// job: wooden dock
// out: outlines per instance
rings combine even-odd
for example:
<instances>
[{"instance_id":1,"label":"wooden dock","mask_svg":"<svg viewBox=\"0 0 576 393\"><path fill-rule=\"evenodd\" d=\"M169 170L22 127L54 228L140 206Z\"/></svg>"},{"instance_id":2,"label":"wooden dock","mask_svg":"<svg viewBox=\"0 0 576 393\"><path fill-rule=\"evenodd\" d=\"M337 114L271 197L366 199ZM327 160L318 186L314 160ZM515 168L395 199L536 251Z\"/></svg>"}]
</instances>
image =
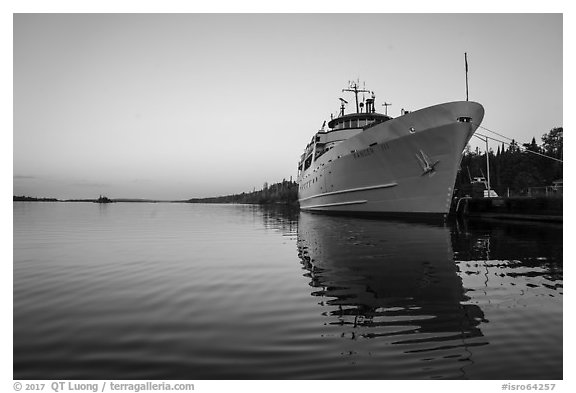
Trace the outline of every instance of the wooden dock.
<instances>
[{"instance_id":1,"label":"wooden dock","mask_svg":"<svg viewBox=\"0 0 576 393\"><path fill-rule=\"evenodd\" d=\"M464 197L459 199L454 208L454 212L457 216L462 217L494 219L513 220L542 221L563 223L563 197L503 197L481 198Z\"/></svg>"}]
</instances>

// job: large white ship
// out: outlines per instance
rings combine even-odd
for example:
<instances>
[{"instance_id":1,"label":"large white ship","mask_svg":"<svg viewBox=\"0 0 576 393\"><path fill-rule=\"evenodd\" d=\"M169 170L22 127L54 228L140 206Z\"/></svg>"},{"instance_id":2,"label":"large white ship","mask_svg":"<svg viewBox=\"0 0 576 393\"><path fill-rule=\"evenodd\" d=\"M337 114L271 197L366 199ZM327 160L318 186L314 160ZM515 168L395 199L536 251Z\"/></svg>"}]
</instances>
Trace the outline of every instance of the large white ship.
<instances>
[{"instance_id":1,"label":"large white ship","mask_svg":"<svg viewBox=\"0 0 576 393\"><path fill-rule=\"evenodd\" d=\"M356 102L356 113L345 113L345 100L341 98L340 113L312 137L300 159L298 166L299 201L301 210L362 214L435 214L444 215L449 212L456 176L464 148L483 119L485 109L477 102L461 101L441 104L411 112L403 112L401 116L395 118L375 112L375 97L372 92L359 88L358 83L354 82L345 91L354 93ZM358 93L368 93L372 96L359 104Z\"/></svg>"}]
</instances>

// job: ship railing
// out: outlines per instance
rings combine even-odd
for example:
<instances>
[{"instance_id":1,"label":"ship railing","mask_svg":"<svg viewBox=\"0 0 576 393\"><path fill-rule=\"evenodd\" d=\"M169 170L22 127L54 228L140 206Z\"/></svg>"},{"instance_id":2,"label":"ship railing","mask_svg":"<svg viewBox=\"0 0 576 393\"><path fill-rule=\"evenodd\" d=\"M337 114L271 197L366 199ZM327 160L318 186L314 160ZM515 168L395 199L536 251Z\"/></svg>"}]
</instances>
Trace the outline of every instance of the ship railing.
<instances>
[{"instance_id":1,"label":"ship railing","mask_svg":"<svg viewBox=\"0 0 576 393\"><path fill-rule=\"evenodd\" d=\"M526 194L525 195L530 197L539 196L552 197L557 196L559 197L563 195L563 186L546 186L542 187L529 187L522 191Z\"/></svg>"},{"instance_id":2,"label":"ship railing","mask_svg":"<svg viewBox=\"0 0 576 393\"><path fill-rule=\"evenodd\" d=\"M507 188L502 189L500 195L507 197L545 197L552 198L556 197L560 198L563 197L563 186L540 186L536 187L527 187L519 189L515 189Z\"/></svg>"}]
</instances>

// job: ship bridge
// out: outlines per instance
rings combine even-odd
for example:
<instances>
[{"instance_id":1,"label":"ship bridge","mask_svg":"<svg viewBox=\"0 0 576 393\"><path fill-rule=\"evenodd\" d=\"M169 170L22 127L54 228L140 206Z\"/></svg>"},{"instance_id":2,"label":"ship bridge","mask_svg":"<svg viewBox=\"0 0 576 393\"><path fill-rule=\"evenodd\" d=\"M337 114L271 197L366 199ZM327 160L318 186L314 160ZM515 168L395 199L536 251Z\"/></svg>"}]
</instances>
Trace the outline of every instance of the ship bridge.
<instances>
[{"instance_id":1,"label":"ship bridge","mask_svg":"<svg viewBox=\"0 0 576 393\"><path fill-rule=\"evenodd\" d=\"M332 120L328 123L328 127L333 130L347 129L354 128L363 128L367 126L370 126L392 119L392 118L386 115L373 112L371 113L352 113L344 115Z\"/></svg>"},{"instance_id":2,"label":"ship bridge","mask_svg":"<svg viewBox=\"0 0 576 393\"><path fill-rule=\"evenodd\" d=\"M342 141L348 139L369 128L393 118L385 114L376 113L375 106L375 97L374 92L364 89L359 89L359 82L349 82L349 88L341 90L344 92L353 92L355 97L356 112L345 114L345 105L349 103L344 98L339 98L341 104L339 116L331 119L328 123L328 129L325 130L326 121L322 126L322 129L318 131L307 146L300 159L298 167L299 174L309 168L314 161L333 148ZM358 94L370 93L371 97L360 102ZM392 104L384 103L386 107Z\"/></svg>"}]
</instances>

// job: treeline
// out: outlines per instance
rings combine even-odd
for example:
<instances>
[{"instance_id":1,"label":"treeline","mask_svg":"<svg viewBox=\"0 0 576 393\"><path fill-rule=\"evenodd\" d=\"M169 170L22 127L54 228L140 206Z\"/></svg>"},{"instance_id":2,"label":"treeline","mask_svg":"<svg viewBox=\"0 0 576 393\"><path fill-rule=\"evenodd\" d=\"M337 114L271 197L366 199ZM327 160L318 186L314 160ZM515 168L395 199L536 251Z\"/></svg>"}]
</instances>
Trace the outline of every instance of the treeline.
<instances>
[{"instance_id":1,"label":"treeline","mask_svg":"<svg viewBox=\"0 0 576 393\"><path fill-rule=\"evenodd\" d=\"M269 185L265 182L261 190L256 190L252 192L215 197L203 198L193 198L188 200L187 202L194 203L226 203L249 204L297 204L298 198L298 183L291 181L284 180L281 182Z\"/></svg>"},{"instance_id":2,"label":"treeline","mask_svg":"<svg viewBox=\"0 0 576 393\"><path fill-rule=\"evenodd\" d=\"M506 146L503 142L497 149L495 153L491 148L488 157L490 169L490 186L500 195L506 195L508 191L515 194L520 194L530 187L539 187L550 186L554 181L561 180L563 176L563 169L562 162L552 160L540 155L545 155L559 160L563 160L563 127L557 127L542 136L540 146L533 137L531 142L520 145L514 140ZM455 188L460 191L469 187L471 177L487 177L486 166L486 152L471 151L469 145L463 155L461 167L456 180Z\"/></svg>"},{"instance_id":3,"label":"treeline","mask_svg":"<svg viewBox=\"0 0 576 393\"><path fill-rule=\"evenodd\" d=\"M59 200L55 198L42 198L23 196L13 196L13 201L18 201L37 202L58 202Z\"/></svg>"}]
</instances>

